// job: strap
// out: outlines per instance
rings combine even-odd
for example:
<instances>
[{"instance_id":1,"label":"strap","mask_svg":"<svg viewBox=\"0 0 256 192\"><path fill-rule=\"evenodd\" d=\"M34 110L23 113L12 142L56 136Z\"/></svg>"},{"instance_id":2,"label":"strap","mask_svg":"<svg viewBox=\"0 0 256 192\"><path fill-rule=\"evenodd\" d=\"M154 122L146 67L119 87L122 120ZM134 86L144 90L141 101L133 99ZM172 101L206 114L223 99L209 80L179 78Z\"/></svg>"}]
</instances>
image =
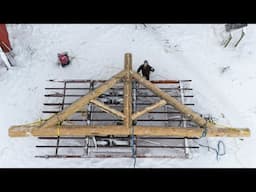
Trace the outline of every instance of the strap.
<instances>
[{"instance_id":1,"label":"strap","mask_svg":"<svg viewBox=\"0 0 256 192\"><path fill-rule=\"evenodd\" d=\"M202 133L201 138L204 137L206 137L208 130L207 125L208 121L206 120L205 124L202 126L203 130Z\"/></svg>"},{"instance_id":2,"label":"strap","mask_svg":"<svg viewBox=\"0 0 256 192\"><path fill-rule=\"evenodd\" d=\"M59 138L60 134L60 128L62 123L60 122L58 122L57 125L57 135Z\"/></svg>"}]
</instances>

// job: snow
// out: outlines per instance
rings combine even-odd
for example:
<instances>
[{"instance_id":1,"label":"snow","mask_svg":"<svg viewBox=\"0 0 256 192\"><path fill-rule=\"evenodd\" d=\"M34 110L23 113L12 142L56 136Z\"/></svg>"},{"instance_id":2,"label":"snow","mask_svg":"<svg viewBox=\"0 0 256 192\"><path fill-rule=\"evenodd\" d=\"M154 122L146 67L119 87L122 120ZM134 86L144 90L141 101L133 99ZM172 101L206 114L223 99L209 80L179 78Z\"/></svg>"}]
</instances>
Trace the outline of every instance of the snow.
<instances>
[{"instance_id":1,"label":"snow","mask_svg":"<svg viewBox=\"0 0 256 192\"><path fill-rule=\"evenodd\" d=\"M244 38L236 48L232 47L233 41L226 49L220 44L226 35L224 31L224 24L151 24L145 29L143 25L127 24L35 24L8 24L7 26L16 57L16 66L7 71L4 66L0 65L0 99L1 103L0 114L0 167L102 167L106 168L119 167L133 167L133 159L47 159L33 158L38 152L36 148L37 138L33 137L19 138L9 138L8 133L9 126L30 123L42 117L45 87L48 79L106 79L123 69L124 53L129 52L133 54L133 66L135 70L146 58L156 70L152 75L152 79L191 79L195 97L195 111L204 114L210 114L217 119L218 123L240 128L251 128L251 137L240 140L240 138L208 138L209 146L216 147L218 140L224 141L226 148L226 154L217 161L215 152L210 151L206 148L201 148L199 154L195 154L189 159L137 159L136 167L142 168L163 167L256 167L256 140L255 136L256 122L256 92L253 88L256 83L256 69L254 61L256 60L256 25L250 24L246 29ZM71 65L65 68L56 65L57 53L67 51L75 58ZM206 138L199 142L205 144ZM237 36L238 31L231 34Z\"/></svg>"},{"instance_id":2,"label":"snow","mask_svg":"<svg viewBox=\"0 0 256 192\"><path fill-rule=\"evenodd\" d=\"M6 55L3 51L1 47L0 50L0 64L5 65L8 70L11 66Z\"/></svg>"}]
</instances>

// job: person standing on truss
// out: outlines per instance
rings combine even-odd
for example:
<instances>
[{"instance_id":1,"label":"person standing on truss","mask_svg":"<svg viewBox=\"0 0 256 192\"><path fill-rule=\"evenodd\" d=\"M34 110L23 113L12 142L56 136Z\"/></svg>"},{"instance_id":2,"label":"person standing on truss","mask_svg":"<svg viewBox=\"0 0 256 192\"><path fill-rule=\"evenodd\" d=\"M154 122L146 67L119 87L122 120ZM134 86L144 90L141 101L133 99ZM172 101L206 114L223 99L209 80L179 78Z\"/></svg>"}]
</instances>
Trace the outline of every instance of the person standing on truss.
<instances>
[{"instance_id":1,"label":"person standing on truss","mask_svg":"<svg viewBox=\"0 0 256 192\"><path fill-rule=\"evenodd\" d=\"M147 60L145 60L143 64L139 66L139 68L137 70L138 74L141 70L142 72L143 77L145 77L147 81L148 80L150 79L150 72L154 72L156 70L151 66L149 65Z\"/></svg>"}]
</instances>

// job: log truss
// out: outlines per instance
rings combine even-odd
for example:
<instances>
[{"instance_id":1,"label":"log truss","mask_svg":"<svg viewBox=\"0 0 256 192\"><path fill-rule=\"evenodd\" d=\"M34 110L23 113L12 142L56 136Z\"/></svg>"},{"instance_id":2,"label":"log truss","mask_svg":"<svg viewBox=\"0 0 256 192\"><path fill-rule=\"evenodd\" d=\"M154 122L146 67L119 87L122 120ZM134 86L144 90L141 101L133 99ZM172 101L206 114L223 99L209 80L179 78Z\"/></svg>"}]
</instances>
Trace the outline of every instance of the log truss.
<instances>
[{"instance_id":1,"label":"log truss","mask_svg":"<svg viewBox=\"0 0 256 192\"><path fill-rule=\"evenodd\" d=\"M246 137L250 136L250 130L247 128L235 128L224 126L218 126L202 117L191 109L179 101L174 97L163 91L151 82L144 79L136 72L132 70L132 56L129 52L125 54L124 70L113 76L108 81L104 81L101 85L90 91L85 95L78 99L69 106L47 119L42 121L27 125L22 125L12 126L9 130L9 136L12 137L39 136L105 136L109 135L120 136L128 136L132 134L139 136L167 136L193 138L195 137L199 138L203 135L207 137ZM132 122L145 114L165 105L170 105L189 119L196 123L199 127L172 127L150 126L134 126ZM105 125L101 126L85 125L62 125L62 122L67 119L75 113L83 109L85 106L90 104L94 104L102 110L113 115L122 121L121 125ZM133 112L132 99L132 83L136 81L152 92L161 99L151 105L150 105L139 111ZM123 109L120 111L101 102L98 99L104 92L110 89L119 82L123 82Z\"/></svg>"}]
</instances>

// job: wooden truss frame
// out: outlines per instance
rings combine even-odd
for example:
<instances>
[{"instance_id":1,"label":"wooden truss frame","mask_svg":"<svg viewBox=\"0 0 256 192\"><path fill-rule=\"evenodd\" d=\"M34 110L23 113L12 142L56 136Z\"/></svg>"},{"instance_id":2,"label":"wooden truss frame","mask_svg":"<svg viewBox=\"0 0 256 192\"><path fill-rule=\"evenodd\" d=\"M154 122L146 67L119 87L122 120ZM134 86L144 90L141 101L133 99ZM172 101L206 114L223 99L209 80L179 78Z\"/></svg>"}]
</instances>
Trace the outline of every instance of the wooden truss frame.
<instances>
[{"instance_id":1,"label":"wooden truss frame","mask_svg":"<svg viewBox=\"0 0 256 192\"><path fill-rule=\"evenodd\" d=\"M125 53L125 59L124 70L123 70L115 75L107 81L77 100L69 106L58 113L52 116L48 119L40 122L27 125L12 126L9 130L9 137L40 136L104 136L108 135L123 136L127 136L133 134L139 136L163 136L188 137L200 137L204 135L208 137L250 137L250 130L247 128L241 129L223 126L218 126L213 123L206 120L188 107L184 105L149 81L140 76L137 72L132 70L132 55L129 53ZM196 123L199 127L170 127L148 126L133 126L132 121L149 112L167 104L172 105L177 110ZM119 126L112 125L110 126L91 126L69 125L62 125L62 122L89 103L91 103L103 110L114 115L123 121L123 125ZM132 81L135 80L156 94L161 100L143 109L143 110L132 113ZM123 113L95 99L119 82L122 79L124 83L124 95L123 99L124 103Z\"/></svg>"}]
</instances>

